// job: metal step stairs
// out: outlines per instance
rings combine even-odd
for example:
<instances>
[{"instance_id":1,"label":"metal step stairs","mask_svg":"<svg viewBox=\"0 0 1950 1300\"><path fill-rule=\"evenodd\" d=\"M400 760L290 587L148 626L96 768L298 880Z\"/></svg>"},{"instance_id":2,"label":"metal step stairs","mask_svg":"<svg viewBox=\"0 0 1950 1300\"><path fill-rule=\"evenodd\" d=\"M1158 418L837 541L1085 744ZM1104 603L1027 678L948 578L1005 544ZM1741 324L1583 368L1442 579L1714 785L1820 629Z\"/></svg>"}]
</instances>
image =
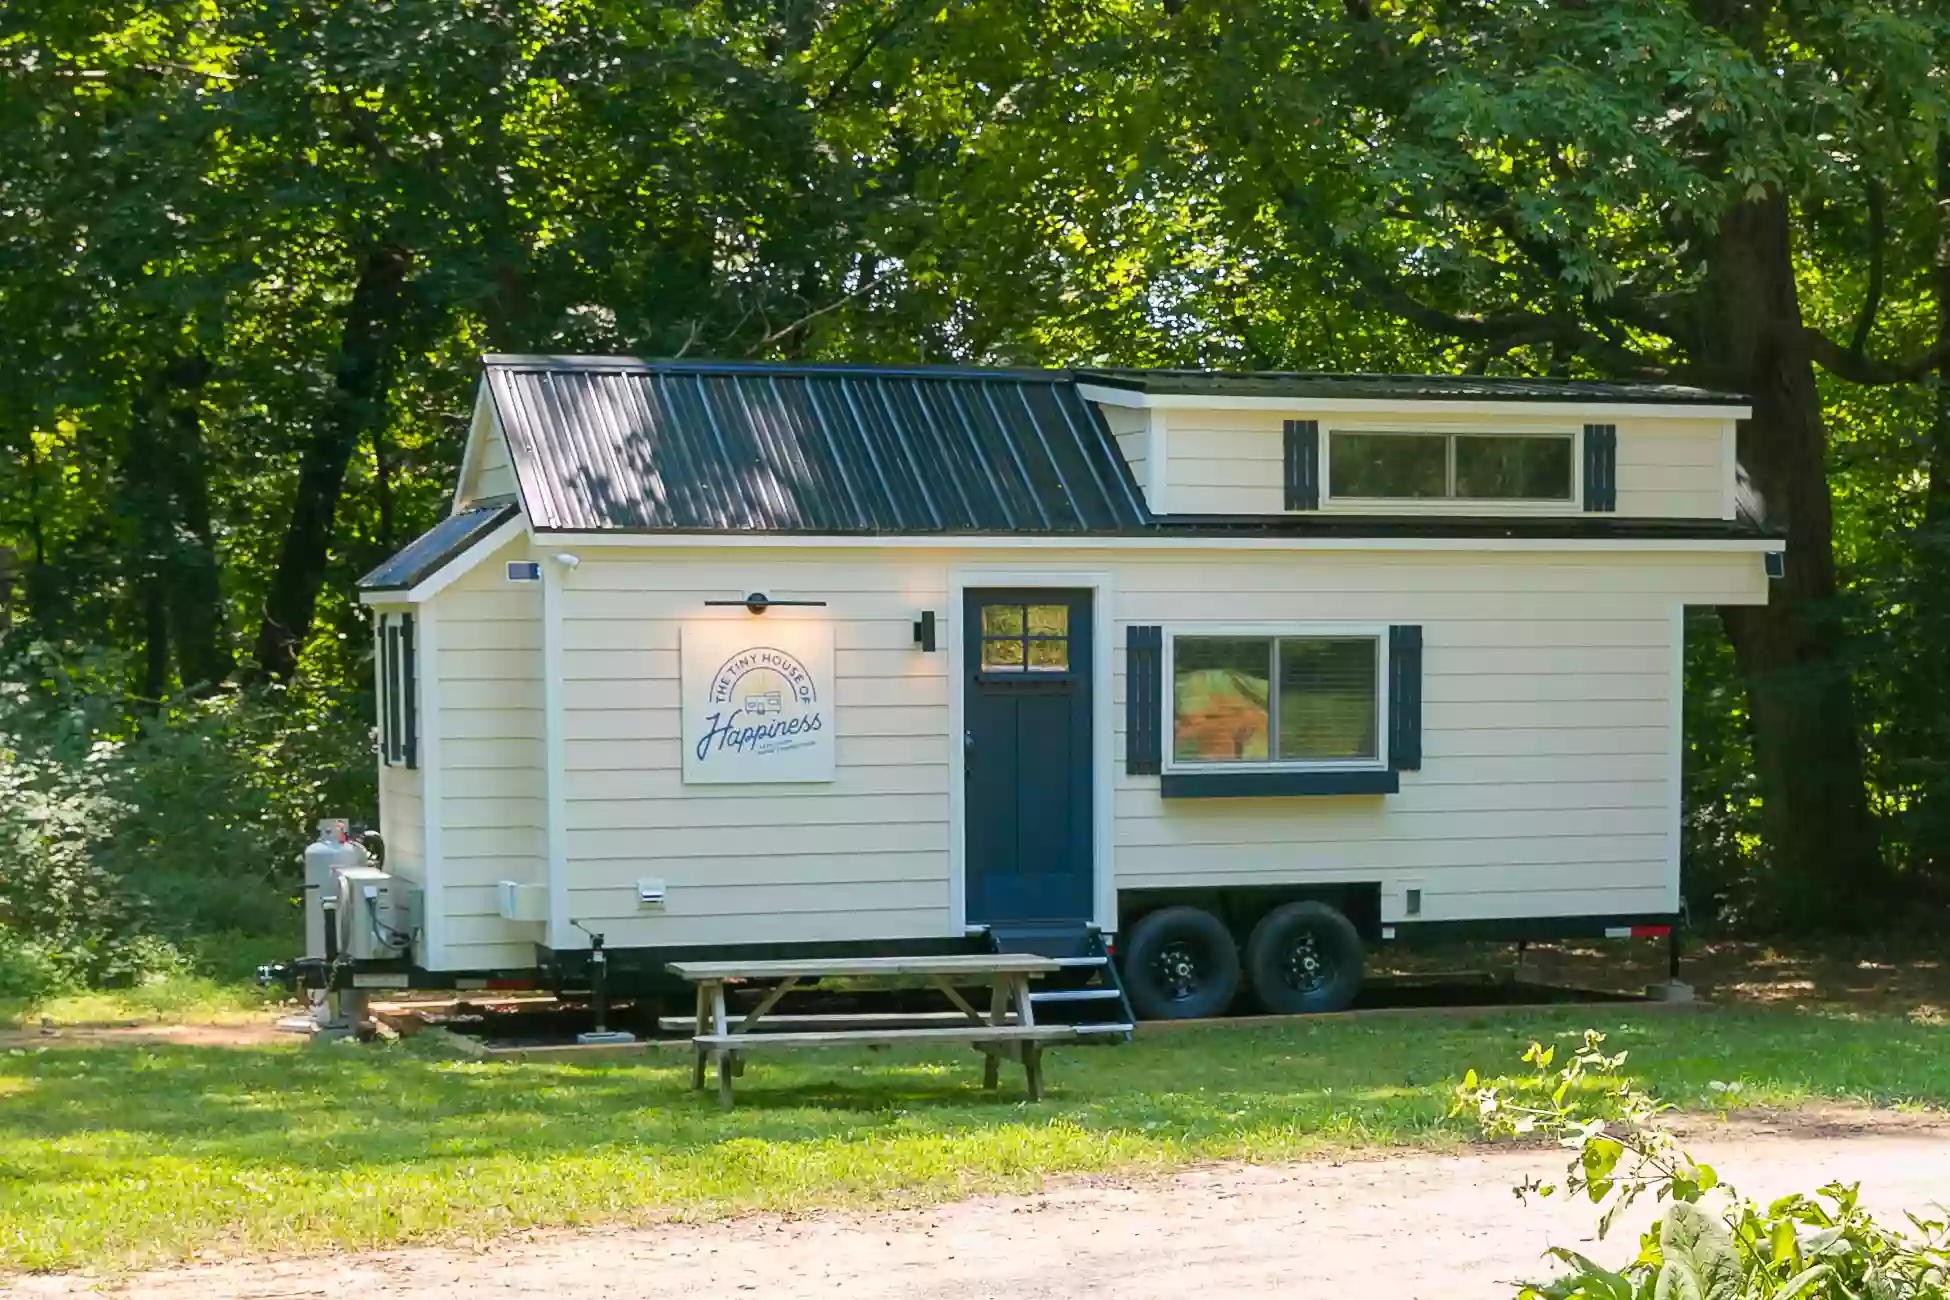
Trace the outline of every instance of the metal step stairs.
<instances>
[{"instance_id":1,"label":"metal step stairs","mask_svg":"<svg viewBox=\"0 0 1950 1300\"><path fill-rule=\"evenodd\" d=\"M987 930L992 952L1026 952L1055 959L1061 971L1031 984L1030 1001L1038 1024L1067 1024L1076 1027L1080 1043L1128 1043L1136 1021L1104 935L1094 926L1081 923L995 924Z\"/></svg>"}]
</instances>

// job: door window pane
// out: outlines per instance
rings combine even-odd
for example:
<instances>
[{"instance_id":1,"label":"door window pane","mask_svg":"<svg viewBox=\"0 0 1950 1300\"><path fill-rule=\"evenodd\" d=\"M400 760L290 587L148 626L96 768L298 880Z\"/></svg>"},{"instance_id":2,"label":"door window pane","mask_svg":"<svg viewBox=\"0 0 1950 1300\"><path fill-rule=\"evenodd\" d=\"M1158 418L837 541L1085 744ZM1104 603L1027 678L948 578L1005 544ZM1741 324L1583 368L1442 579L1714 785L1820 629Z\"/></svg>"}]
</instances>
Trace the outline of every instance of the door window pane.
<instances>
[{"instance_id":1,"label":"door window pane","mask_svg":"<svg viewBox=\"0 0 1950 1300\"><path fill-rule=\"evenodd\" d=\"M1458 435L1455 440L1456 496L1466 499L1569 500L1572 492L1572 439L1564 436Z\"/></svg>"},{"instance_id":2,"label":"door window pane","mask_svg":"<svg viewBox=\"0 0 1950 1300\"><path fill-rule=\"evenodd\" d=\"M1033 671L1067 671L1069 666L1067 649L1069 643L1064 639L1033 639L1028 642L1028 668Z\"/></svg>"},{"instance_id":3,"label":"door window pane","mask_svg":"<svg viewBox=\"0 0 1950 1300\"><path fill-rule=\"evenodd\" d=\"M1336 432L1331 435L1329 461L1329 491L1335 497L1391 499L1441 498L1447 495L1448 438L1444 435Z\"/></svg>"},{"instance_id":4,"label":"door window pane","mask_svg":"<svg viewBox=\"0 0 1950 1300\"><path fill-rule=\"evenodd\" d=\"M1027 607L1026 621L1028 634L1033 637L1048 636L1067 637L1067 623L1068 607L1064 605L1033 605Z\"/></svg>"},{"instance_id":5,"label":"door window pane","mask_svg":"<svg viewBox=\"0 0 1950 1300\"><path fill-rule=\"evenodd\" d=\"M1007 636L1020 637L1024 630L1023 605L985 605L982 610L982 632L985 637Z\"/></svg>"},{"instance_id":6,"label":"door window pane","mask_svg":"<svg viewBox=\"0 0 1950 1300\"><path fill-rule=\"evenodd\" d=\"M1372 760L1378 758L1378 653L1374 637L1319 638L1282 638L1278 641L1278 759L1301 761Z\"/></svg>"},{"instance_id":7,"label":"door window pane","mask_svg":"<svg viewBox=\"0 0 1950 1300\"><path fill-rule=\"evenodd\" d=\"M1269 722L1269 677L1273 645L1269 638L1177 637L1173 645L1174 757L1190 761L1264 761L1268 756Z\"/></svg>"},{"instance_id":8,"label":"door window pane","mask_svg":"<svg viewBox=\"0 0 1950 1300\"><path fill-rule=\"evenodd\" d=\"M1021 670L1024 665L1024 642L1019 639L984 639L982 643L982 668L986 670Z\"/></svg>"},{"instance_id":9,"label":"door window pane","mask_svg":"<svg viewBox=\"0 0 1950 1300\"><path fill-rule=\"evenodd\" d=\"M981 668L986 671L1068 672L1069 668L1068 606L1063 604L994 604L981 607L982 644Z\"/></svg>"}]
</instances>

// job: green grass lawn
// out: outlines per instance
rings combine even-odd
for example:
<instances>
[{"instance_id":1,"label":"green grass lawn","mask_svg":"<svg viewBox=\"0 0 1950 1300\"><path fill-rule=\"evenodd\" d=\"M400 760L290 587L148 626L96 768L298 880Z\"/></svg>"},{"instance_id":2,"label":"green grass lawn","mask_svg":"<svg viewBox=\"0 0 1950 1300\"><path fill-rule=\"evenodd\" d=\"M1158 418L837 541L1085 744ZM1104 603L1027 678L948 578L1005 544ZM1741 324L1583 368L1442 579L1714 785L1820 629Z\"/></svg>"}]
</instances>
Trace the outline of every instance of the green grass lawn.
<instances>
[{"instance_id":1,"label":"green grass lawn","mask_svg":"<svg viewBox=\"0 0 1950 1300\"><path fill-rule=\"evenodd\" d=\"M455 1061L410 1047L19 1049L0 1056L0 1265L13 1269L120 1268L207 1251L269 1251L372 1246L537 1225L649 1220L751 1209L907 1203L1034 1186L1042 1175L1108 1170L1160 1170L1207 1158L1269 1160L1359 1149L1451 1147L1468 1139L1466 1126L1445 1118L1454 1081L1469 1067L1516 1070L1516 1056L1531 1038L1570 1040L1589 1024L1631 1052L1630 1072L1661 1097L1694 1109L1723 1106L1729 1082L1744 1103L1950 1104L1950 1037L1926 1025L1776 1012L1675 1014L1590 1007L1465 1019L1448 1016L1293 1022L1270 1028L1193 1030L1141 1039L1129 1047L1058 1050L1049 1057L1050 1100L1024 1105L1017 1069L998 1094L983 1094L974 1052L807 1053L753 1060L730 1114L689 1090L686 1058L661 1053L638 1065L579 1066Z\"/></svg>"}]
</instances>

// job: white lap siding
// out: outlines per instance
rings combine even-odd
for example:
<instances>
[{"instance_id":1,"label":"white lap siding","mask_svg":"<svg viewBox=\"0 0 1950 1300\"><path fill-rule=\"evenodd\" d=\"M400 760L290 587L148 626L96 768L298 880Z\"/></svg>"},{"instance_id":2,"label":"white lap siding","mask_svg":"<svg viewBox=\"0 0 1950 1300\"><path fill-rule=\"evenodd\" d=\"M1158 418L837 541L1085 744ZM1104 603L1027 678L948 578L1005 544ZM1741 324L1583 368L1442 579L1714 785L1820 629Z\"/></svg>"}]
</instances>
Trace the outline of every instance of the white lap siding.
<instances>
[{"instance_id":1,"label":"white lap siding","mask_svg":"<svg viewBox=\"0 0 1950 1300\"><path fill-rule=\"evenodd\" d=\"M1114 865L1117 887L1375 882L1393 919L1405 888L1421 889L1423 920L1667 911L1677 904L1676 635L1681 604L1756 603L1765 595L1758 554L1308 551L953 551L587 547L563 582L562 658L568 915L603 930L612 946L937 938L952 934L948 640L961 633L949 575L979 587L983 570L1109 573L1117 605L1096 626L1114 645ZM1123 771L1123 631L1130 623L1195 626L1200 623L1416 623L1425 630L1423 764L1392 797L1161 800L1158 777ZM836 630L837 780L812 785L684 786L680 778L678 626L687 619L754 616L704 605L749 591L828 602L822 610L775 609L761 617L830 619ZM925 608L942 618L943 651L925 655L912 644L912 620ZM639 905L635 882L649 876L666 882L662 908Z\"/></svg>"},{"instance_id":2,"label":"white lap siding","mask_svg":"<svg viewBox=\"0 0 1950 1300\"><path fill-rule=\"evenodd\" d=\"M540 583L509 583L505 562L528 557L526 539L516 539L433 598L427 610L434 621L440 678L437 690L440 806L438 875L444 900L443 968L464 970L531 966L541 926L503 920L499 914L498 881L546 884L545 820Z\"/></svg>"},{"instance_id":3,"label":"white lap siding","mask_svg":"<svg viewBox=\"0 0 1950 1300\"><path fill-rule=\"evenodd\" d=\"M943 607L946 566L898 557L820 556L810 552L640 552L584 547L580 565L563 579L562 662L568 915L602 931L617 946L866 940L950 935L946 654L924 654L914 646L912 626L919 609ZM745 610L704 605L754 590L776 599L825 600L825 609L773 609L763 619L821 618L835 628L836 779L830 783L735 786L683 785L681 778L679 639L681 623L708 618L753 619ZM647 877L665 880L668 900L659 908L639 905L636 881Z\"/></svg>"},{"instance_id":4,"label":"white lap siding","mask_svg":"<svg viewBox=\"0 0 1950 1300\"><path fill-rule=\"evenodd\" d=\"M1284 514L1284 412L1179 408L1164 411L1168 464L1165 509L1173 515L1237 514L1268 516ZM1732 518L1733 452L1730 420L1607 417L1617 427L1616 518ZM1575 418L1531 418L1521 414L1444 417L1439 408L1420 415L1389 418L1368 414L1337 417L1331 412L1304 412L1304 418L1317 420L1323 445L1335 428L1501 432L1542 431L1577 432L1584 422ZM1390 514L1456 513L1454 505L1433 502L1418 506L1391 504ZM1327 511L1367 512L1362 502L1328 503ZM1510 512L1534 515L1540 511L1532 503L1518 503ZM1483 503L1472 503L1472 512L1482 513Z\"/></svg>"},{"instance_id":5,"label":"white lap siding","mask_svg":"<svg viewBox=\"0 0 1950 1300\"><path fill-rule=\"evenodd\" d=\"M1117 867L1119 888L1354 881L1381 885L1384 920L1402 919L1405 890L1420 889L1423 921L1670 911L1677 905L1676 611L1682 603L1755 603L1765 594L1758 556L1474 554L1452 552L1128 565L1120 571L1120 620L1169 626L1217 618L1242 603L1212 593L1251 592L1249 622L1416 624L1423 628L1423 762L1391 796L1162 800L1156 776L1117 776Z\"/></svg>"}]
</instances>

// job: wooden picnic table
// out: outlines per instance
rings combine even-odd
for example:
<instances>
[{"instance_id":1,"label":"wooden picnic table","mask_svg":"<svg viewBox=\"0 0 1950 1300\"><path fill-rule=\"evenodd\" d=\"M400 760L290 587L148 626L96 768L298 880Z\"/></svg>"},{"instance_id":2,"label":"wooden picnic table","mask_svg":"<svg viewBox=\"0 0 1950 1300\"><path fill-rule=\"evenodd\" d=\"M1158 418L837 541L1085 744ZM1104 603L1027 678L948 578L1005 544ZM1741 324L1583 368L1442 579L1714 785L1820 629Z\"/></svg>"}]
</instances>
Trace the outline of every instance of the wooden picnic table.
<instances>
[{"instance_id":1,"label":"wooden picnic table","mask_svg":"<svg viewBox=\"0 0 1950 1300\"><path fill-rule=\"evenodd\" d=\"M1037 1026L1029 993L1029 978L1059 971L1059 961L1033 954L1007 953L901 957L846 957L751 961L674 962L666 969L696 986L693 1090L703 1089L707 1065L715 1065L720 1105L732 1105L731 1078L742 1073L743 1054L756 1050L952 1042L969 1044L985 1054L984 1088L995 1089L999 1082L999 1061L1004 1056L1022 1062L1030 1101L1041 1100L1041 1052L1044 1044L1076 1037L1070 1025ZM941 993L969 1023L942 1027L799 1032L753 1032L789 991L830 978L893 976L922 979ZM728 1014L725 991L729 984L769 985L753 1008L733 1023ZM986 1018L960 991L956 984L986 984L991 992Z\"/></svg>"}]
</instances>

